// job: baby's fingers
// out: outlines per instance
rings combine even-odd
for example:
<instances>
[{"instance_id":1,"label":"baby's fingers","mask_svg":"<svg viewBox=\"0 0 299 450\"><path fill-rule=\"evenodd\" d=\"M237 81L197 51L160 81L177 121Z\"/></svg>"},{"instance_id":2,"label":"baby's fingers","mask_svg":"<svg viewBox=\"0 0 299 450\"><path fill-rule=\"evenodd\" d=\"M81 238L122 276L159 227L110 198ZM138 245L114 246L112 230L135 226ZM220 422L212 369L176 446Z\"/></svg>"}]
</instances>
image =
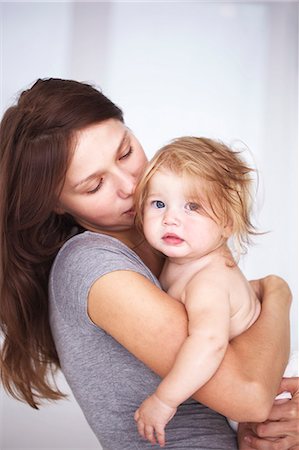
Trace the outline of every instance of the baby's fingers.
<instances>
[{"instance_id":1,"label":"baby's fingers","mask_svg":"<svg viewBox=\"0 0 299 450\"><path fill-rule=\"evenodd\" d=\"M140 416L139 410L138 408L135 412L134 416L134 420L137 422Z\"/></svg>"},{"instance_id":2,"label":"baby's fingers","mask_svg":"<svg viewBox=\"0 0 299 450\"><path fill-rule=\"evenodd\" d=\"M138 420L137 423L137 428L139 433L141 437L146 438L145 433L145 427L144 423L140 420Z\"/></svg>"},{"instance_id":3,"label":"baby's fingers","mask_svg":"<svg viewBox=\"0 0 299 450\"><path fill-rule=\"evenodd\" d=\"M154 434L154 427L150 425L145 425L144 430L145 428L145 438L150 442L153 444L156 444L156 440Z\"/></svg>"},{"instance_id":4,"label":"baby's fingers","mask_svg":"<svg viewBox=\"0 0 299 450\"><path fill-rule=\"evenodd\" d=\"M164 447L165 445L165 431L163 426L161 425L157 425L155 429L156 437L158 442L161 447Z\"/></svg>"}]
</instances>

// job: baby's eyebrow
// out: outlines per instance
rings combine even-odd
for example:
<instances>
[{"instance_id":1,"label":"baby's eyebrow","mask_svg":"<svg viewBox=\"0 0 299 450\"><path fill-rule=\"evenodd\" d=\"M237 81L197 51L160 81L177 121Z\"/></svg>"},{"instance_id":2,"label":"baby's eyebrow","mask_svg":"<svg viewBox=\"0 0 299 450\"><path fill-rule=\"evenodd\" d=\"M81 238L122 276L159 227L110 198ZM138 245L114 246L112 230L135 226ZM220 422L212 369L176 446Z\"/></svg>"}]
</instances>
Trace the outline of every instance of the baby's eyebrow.
<instances>
[{"instance_id":1,"label":"baby's eyebrow","mask_svg":"<svg viewBox=\"0 0 299 450\"><path fill-rule=\"evenodd\" d=\"M154 197L160 197L163 195L159 192L152 192L148 194L147 197L147 198Z\"/></svg>"}]
</instances>

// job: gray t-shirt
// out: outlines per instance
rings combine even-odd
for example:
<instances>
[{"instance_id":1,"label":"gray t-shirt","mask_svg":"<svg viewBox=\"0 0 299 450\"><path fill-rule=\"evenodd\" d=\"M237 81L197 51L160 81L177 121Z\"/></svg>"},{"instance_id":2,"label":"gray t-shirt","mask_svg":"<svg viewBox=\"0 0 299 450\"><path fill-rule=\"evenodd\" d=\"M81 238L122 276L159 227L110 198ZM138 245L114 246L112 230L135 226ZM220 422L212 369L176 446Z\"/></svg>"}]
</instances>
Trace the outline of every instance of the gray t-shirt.
<instances>
[{"instance_id":1,"label":"gray t-shirt","mask_svg":"<svg viewBox=\"0 0 299 450\"><path fill-rule=\"evenodd\" d=\"M134 419L134 412L143 400L154 391L160 380L158 376L151 371L108 334L91 321L87 312L87 299L90 288L97 279L110 272L120 270L137 272L146 277L152 282L159 286L159 282L136 254L126 246L114 238L104 235L89 232L85 232L68 240L57 256L52 268L49 286L50 308L50 322L63 373L90 426L100 442L104 450L117 450L152 449L153 445L139 437ZM179 407L176 415L166 427L167 448L183 450L192 449L201 450L214 449L232 450L237 449L235 433L231 430L223 416L192 400L188 400Z\"/></svg>"}]
</instances>

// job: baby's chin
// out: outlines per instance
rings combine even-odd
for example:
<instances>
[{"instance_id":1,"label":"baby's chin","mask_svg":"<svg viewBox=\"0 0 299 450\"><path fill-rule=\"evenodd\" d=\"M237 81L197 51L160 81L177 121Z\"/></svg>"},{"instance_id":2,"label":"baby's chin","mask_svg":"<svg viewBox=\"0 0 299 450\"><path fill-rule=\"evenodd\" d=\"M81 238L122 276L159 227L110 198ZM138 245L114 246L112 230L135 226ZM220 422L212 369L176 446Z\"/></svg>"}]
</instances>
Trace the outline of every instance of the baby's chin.
<instances>
[{"instance_id":1,"label":"baby's chin","mask_svg":"<svg viewBox=\"0 0 299 450\"><path fill-rule=\"evenodd\" d=\"M181 250L183 249L175 248L166 248L166 250L164 246L164 248L157 249L167 257L170 258L184 258L189 256L189 252L183 251Z\"/></svg>"}]
</instances>

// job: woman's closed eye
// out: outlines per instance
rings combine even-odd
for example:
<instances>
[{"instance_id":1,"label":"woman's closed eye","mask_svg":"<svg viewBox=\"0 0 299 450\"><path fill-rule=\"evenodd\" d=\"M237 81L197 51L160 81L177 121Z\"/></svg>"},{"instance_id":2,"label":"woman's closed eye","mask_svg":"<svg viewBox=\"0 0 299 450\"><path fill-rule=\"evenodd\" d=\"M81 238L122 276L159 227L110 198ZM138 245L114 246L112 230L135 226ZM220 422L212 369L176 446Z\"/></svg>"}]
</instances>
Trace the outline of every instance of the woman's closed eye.
<instances>
[{"instance_id":1,"label":"woman's closed eye","mask_svg":"<svg viewBox=\"0 0 299 450\"><path fill-rule=\"evenodd\" d=\"M101 178L97 185L94 188L87 191L87 194L93 194L97 192L101 187L103 183L103 178Z\"/></svg>"},{"instance_id":2,"label":"woman's closed eye","mask_svg":"<svg viewBox=\"0 0 299 450\"><path fill-rule=\"evenodd\" d=\"M119 160L122 160L127 158L131 155L133 151L132 147L130 147L129 150L127 150L124 154L119 157Z\"/></svg>"}]
</instances>

